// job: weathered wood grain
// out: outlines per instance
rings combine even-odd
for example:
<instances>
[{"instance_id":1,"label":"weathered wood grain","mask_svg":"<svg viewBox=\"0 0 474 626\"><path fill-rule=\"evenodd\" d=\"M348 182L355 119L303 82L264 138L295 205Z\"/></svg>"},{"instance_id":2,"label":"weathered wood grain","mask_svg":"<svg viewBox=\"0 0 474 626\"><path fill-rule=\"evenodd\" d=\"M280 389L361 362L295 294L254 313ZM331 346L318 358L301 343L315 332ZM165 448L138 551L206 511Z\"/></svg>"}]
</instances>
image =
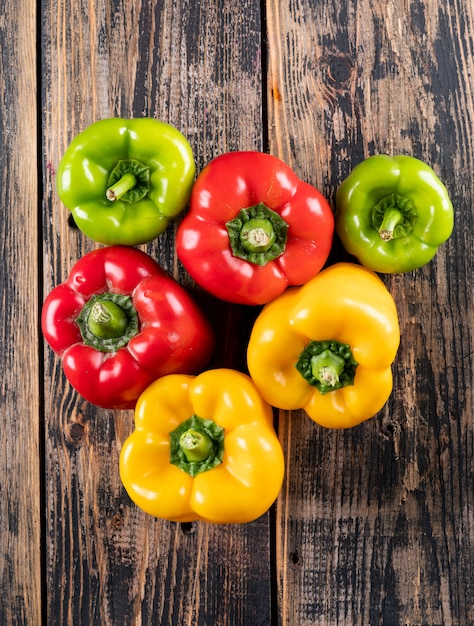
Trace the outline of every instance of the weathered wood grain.
<instances>
[{"instance_id":1,"label":"weathered wood grain","mask_svg":"<svg viewBox=\"0 0 474 626\"><path fill-rule=\"evenodd\" d=\"M1 161L0 180L2 217L0 227L1 268L0 277L2 319L0 345L1 410L0 451L0 624L39 624L41 620L41 564L40 537L41 483L40 438L40 370L38 346L38 215L36 57L35 28L35 3L29 0L20 0L14 5L3 6L0 22L0 157Z\"/></svg>"},{"instance_id":2,"label":"weathered wood grain","mask_svg":"<svg viewBox=\"0 0 474 626\"><path fill-rule=\"evenodd\" d=\"M394 393L378 417L350 431L327 431L316 426L302 414L280 414L279 432L286 449L287 477L276 518L277 551L278 621L282 624L410 624L459 625L474 622L472 574L474 564L473 369L473 219L473 77L472 8L469 3L452 2L445 6L431 0L409 3L402 0L359 2L267 2L269 68L268 85L270 150L285 159L304 178L319 187L333 201L337 185L358 162L373 153L407 153L429 162L448 186L456 209L456 232L429 266L402 276L384 277L399 309L402 340L394 371Z\"/></svg>"},{"instance_id":3,"label":"weathered wood grain","mask_svg":"<svg viewBox=\"0 0 474 626\"><path fill-rule=\"evenodd\" d=\"M99 410L82 401L64 380L59 361L46 349L45 405L46 455L46 575L48 624L209 624L226 626L270 623L271 587L269 515L245 526L180 525L151 519L129 501L118 478L118 456L122 442L133 428L133 413ZM55 191L54 171L71 137L99 117L151 115L175 125L190 139L199 171L212 157L231 149L262 149L262 87L260 6L258 2L230 3L198 2L73 2L54 0L43 4L43 55L45 176L46 180L44 238L45 291L64 279L75 261L95 245L71 227ZM249 328L248 311L212 301L194 287L175 257L173 224L161 238L145 247L163 266L183 282L209 310L220 340L212 364L244 368L245 360L243 333ZM229 336L228 326L241 329Z\"/></svg>"}]
</instances>

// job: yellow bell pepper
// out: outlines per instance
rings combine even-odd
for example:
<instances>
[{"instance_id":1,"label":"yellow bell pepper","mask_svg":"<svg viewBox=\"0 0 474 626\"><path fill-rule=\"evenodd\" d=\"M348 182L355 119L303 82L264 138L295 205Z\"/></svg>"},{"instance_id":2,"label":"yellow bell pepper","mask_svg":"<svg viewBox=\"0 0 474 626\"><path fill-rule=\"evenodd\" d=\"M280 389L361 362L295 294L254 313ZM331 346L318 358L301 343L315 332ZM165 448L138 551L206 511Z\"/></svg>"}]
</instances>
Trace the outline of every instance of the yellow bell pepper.
<instances>
[{"instance_id":1,"label":"yellow bell pepper","mask_svg":"<svg viewBox=\"0 0 474 626\"><path fill-rule=\"evenodd\" d=\"M249 376L233 370L221 368L207 371L197 376L175 374L162 377L153 383L141 395L135 408L135 429L123 445L120 456L120 477L131 499L146 512L156 517L181 522L200 520L216 523L241 523L253 521L267 511L279 495L284 475L284 461L282 449L273 427L273 408L263 400Z\"/></svg>"},{"instance_id":2,"label":"yellow bell pepper","mask_svg":"<svg viewBox=\"0 0 474 626\"><path fill-rule=\"evenodd\" d=\"M400 337L396 306L392 297L379 277L369 269L350 263L338 263L324 270L303 286L288 290L263 308L253 327L247 351L249 373L266 401L278 408L288 410L304 409L315 422L327 428L350 428L372 417L384 406L392 391L392 376L391 365L397 353Z\"/></svg>"}]
</instances>

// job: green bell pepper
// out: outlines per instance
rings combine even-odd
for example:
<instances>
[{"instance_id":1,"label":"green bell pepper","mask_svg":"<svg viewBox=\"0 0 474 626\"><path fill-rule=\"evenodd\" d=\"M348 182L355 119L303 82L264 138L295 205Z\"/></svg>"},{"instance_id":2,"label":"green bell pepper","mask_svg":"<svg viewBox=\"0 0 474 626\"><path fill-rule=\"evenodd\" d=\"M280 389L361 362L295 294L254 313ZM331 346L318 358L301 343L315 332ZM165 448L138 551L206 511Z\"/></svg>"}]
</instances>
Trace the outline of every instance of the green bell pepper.
<instances>
[{"instance_id":1,"label":"green bell pepper","mask_svg":"<svg viewBox=\"0 0 474 626\"><path fill-rule=\"evenodd\" d=\"M123 119L111 118L97 121L75 137L64 154L59 164L57 174L57 187L60 199L72 213L75 223L82 232L95 241L105 244L137 245L151 241L164 231L171 219L177 215L186 207L194 180L195 166L192 150L186 138L174 127L161 121L150 118Z\"/></svg>"},{"instance_id":2,"label":"green bell pepper","mask_svg":"<svg viewBox=\"0 0 474 626\"><path fill-rule=\"evenodd\" d=\"M382 154L373 156L358 164L339 187L336 193L336 231L345 249L365 266L377 272L386 273L401 273L413 270L427 264L435 255L438 247L450 237L454 222L453 208L447 189L428 165L418 159L404 155L391 157Z\"/></svg>"}]
</instances>

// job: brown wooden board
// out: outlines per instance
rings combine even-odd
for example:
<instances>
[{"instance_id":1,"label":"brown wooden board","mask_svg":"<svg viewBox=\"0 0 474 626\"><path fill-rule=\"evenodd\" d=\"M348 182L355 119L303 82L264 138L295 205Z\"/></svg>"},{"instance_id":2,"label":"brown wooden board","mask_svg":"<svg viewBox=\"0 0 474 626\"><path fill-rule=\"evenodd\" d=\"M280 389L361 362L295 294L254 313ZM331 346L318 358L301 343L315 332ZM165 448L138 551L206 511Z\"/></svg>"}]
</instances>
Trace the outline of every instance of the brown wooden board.
<instances>
[{"instance_id":1,"label":"brown wooden board","mask_svg":"<svg viewBox=\"0 0 474 626\"><path fill-rule=\"evenodd\" d=\"M127 497L118 477L118 456L122 443L133 427L133 413L99 410L81 400L66 382L58 360L46 349L46 575L48 624L245 624L270 622L271 590L269 515L245 526L181 525L153 519L141 512ZM95 246L72 227L55 191L54 171L71 137L98 118L113 117L152 116L175 125L189 138L199 170L217 154L234 149L262 149L262 81L260 8L257 2L227 3L222 8L213 3L108 3L99 1L92 3L45 3L43 10L43 80L46 195L45 200L45 291L65 278L74 261ZM219 344L212 364L245 368L245 342L240 337L248 312L212 301L197 290L178 264L174 249L175 223L160 238L145 249L191 290L218 327Z\"/></svg>"},{"instance_id":2,"label":"brown wooden board","mask_svg":"<svg viewBox=\"0 0 474 626\"><path fill-rule=\"evenodd\" d=\"M1 382L0 403L0 624L41 622L41 530L40 517L42 479L40 454L41 402L42 384L38 375L41 369L38 346L38 284L38 214L36 53L35 30L35 4L27 0L21 0L17 3L2 7L0 26L0 158L1 209L0 238L1 261L0 269L1 308L0 375Z\"/></svg>"},{"instance_id":3,"label":"brown wooden board","mask_svg":"<svg viewBox=\"0 0 474 626\"><path fill-rule=\"evenodd\" d=\"M429 162L450 190L457 218L454 234L430 265L409 274L383 277L398 306L402 342L394 368L394 391L387 406L376 418L350 431L328 431L314 425L304 414L280 414L279 432L286 449L287 481L277 507L276 529L277 543L278 619L281 624L465 624L474 622L472 594L474 477L473 468L474 422L472 400L473 245L470 236L473 225L473 191L472 78L474 66L472 41L465 33L473 18L470 3L395 2L268 2L269 58L269 150L283 158L305 179L322 189L333 204L336 187L356 164L373 153L408 154ZM335 246L334 260L347 258Z\"/></svg>"}]
</instances>

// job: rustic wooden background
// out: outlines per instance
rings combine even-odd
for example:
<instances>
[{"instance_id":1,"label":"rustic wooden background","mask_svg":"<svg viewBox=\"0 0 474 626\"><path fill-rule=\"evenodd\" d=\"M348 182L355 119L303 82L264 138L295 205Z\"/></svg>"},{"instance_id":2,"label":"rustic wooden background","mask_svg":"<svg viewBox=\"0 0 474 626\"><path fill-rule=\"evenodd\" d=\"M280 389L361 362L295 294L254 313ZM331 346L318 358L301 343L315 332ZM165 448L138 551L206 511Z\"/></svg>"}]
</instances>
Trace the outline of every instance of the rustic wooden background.
<instances>
[{"instance_id":1,"label":"rustic wooden background","mask_svg":"<svg viewBox=\"0 0 474 626\"><path fill-rule=\"evenodd\" d=\"M460 0L261 0L44 0L19 0L3 4L0 20L1 290L2 294L0 472L0 624L117 626L141 624L202 626L411 625L467 626L474 623L474 444L473 387L474 4ZM44 297L94 245L72 227L55 191L55 169L72 136L100 117L148 115L173 123L190 139L199 171L212 157L233 149L256 149L278 155L333 202L337 185L356 163L373 153L409 153L430 163L450 190L456 213L456 231L431 264L413 273L383 277L398 305L402 340L394 371L394 391L385 409L373 419L350 431L323 430L299 412L276 415L287 464L286 480L275 508L255 522L242 526L179 525L149 518L131 503L120 484L117 468L120 446L133 427L133 413L99 410L86 403L67 385L59 361L42 341L38 318ZM212 301L194 287L174 254L175 225L146 248L205 305L210 305L220 340L213 364L245 369L245 347L255 311ZM342 256L336 244L332 261Z\"/></svg>"}]
</instances>

